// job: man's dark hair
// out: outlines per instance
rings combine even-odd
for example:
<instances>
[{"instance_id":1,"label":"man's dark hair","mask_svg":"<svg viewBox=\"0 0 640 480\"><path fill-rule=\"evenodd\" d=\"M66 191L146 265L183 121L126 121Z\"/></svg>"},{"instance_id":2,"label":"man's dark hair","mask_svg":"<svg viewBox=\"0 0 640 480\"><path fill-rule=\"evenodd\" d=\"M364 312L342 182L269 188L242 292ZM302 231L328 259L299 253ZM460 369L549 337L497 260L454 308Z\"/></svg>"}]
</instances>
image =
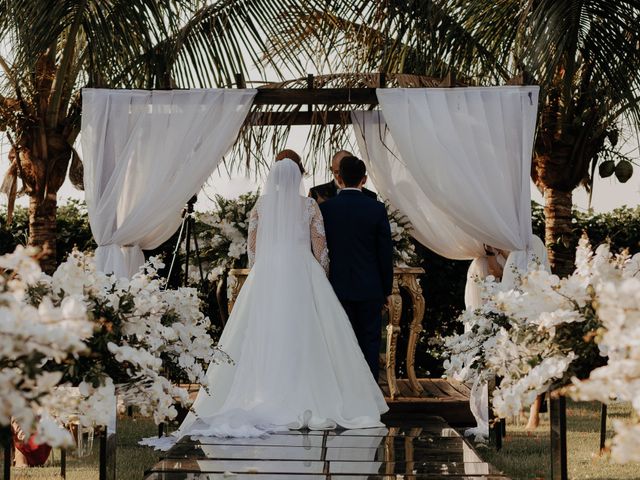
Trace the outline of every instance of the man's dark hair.
<instances>
[{"instance_id":1,"label":"man's dark hair","mask_svg":"<svg viewBox=\"0 0 640 480\"><path fill-rule=\"evenodd\" d=\"M341 160L339 169L341 178L345 186L351 188L358 187L360 183L366 174L366 167L363 161L354 156L346 156Z\"/></svg>"}]
</instances>

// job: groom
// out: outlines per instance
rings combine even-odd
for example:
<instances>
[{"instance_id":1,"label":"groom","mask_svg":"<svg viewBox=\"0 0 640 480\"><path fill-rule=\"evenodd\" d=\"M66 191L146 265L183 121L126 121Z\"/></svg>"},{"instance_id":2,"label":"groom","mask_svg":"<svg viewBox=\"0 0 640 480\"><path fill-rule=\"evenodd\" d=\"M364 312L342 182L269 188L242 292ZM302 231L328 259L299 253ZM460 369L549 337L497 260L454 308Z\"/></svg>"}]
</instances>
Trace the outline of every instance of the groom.
<instances>
[{"instance_id":1,"label":"groom","mask_svg":"<svg viewBox=\"0 0 640 480\"><path fill-rule=\"evenodd\" d=\"M333 178L330 182L312 187L309 192L308 196L314 199L319 204L337 195L341 187L338 183L339 171L340 163L342 159L348 156L353 156L352 153L345 150L341 150L336 152L331 161L330 168ZM362 187L362 192L367 196L375 200L377 199L376 193L366 188Z\"/></svg>"},{"instance_id":2,"label":"groom","mask_svg":"<svg viewBox=\"0 0 640 480\"><path fill-rule=\"evenodd\" d=\"M361 191L366 180L366 169L363 161L353 156L347 156L341 159L337 180L342 188L336 196L323 202L320 207L324 220L330 260L330 270L329 279L350 320L359 343L375 379L378 380L380 342L381 338L382 306L387 302L392 290L393 276L392 243L390 228L384 204L368 197Z\"/></svg>"}]
</instances>

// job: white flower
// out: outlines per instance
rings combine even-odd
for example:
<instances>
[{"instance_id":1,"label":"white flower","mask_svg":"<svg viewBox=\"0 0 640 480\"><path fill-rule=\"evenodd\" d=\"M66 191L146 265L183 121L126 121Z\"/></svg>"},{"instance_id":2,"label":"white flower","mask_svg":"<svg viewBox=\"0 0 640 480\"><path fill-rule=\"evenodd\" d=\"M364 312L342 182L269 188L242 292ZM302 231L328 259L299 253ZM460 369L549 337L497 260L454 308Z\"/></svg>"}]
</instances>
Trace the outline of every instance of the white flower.
<instances>
[{"instance_id":1,"label":"white flower","mask_svg":"<svg viewBox=\"0 0 640 480\"><path fill-rule=\"evenodd\" d=\"M36 283L40 279L42 272L37 261L34 258L38 251L35 247L25 247L18 245L13 253L7 254L0 256L0 268L6 269L15 272L22 281L28 284Z\"/></svg>"},{"instance_id":2,"label":"white flower","mask_svg":"<svg viewBox=\"0 0 640 480\"><path fill-rule=\"evenodd\" d=\"M554 386L566 385L569 380L567 373L574 361L576 366L585 367L575 352L594 347L594 337L601 355L608 357L608 364L592 371L589 379L583 382L573 379L572 395L577 398L607 401L613 398L631 401L635 410L640 411L640 256L612 255L607 245L591 250L587 238L582 238L576 253L576 270L571 276L561 279L538 266L531 266L528 273L521 274L515 288L507 288L488 278L482 282L484 305L475 311L466 311L458 318L465 326L465 333L444 339L450 358L444 363L448 374L465 381L484 380L495 374L503 379L494 393L493 408L499 416L513 415L532 402L536 395ZM630 458L627 452L619 458ZM584 335L587 327L592 331ZM563 335L556 334L562 328Z\"/></svg>"},{"instance_id":3,"label":"white flower","mask_svg":"<svg viewBox=\"0 0 640 480\"><path fill-rule=\"evenodd\" d=\"M640 424L631 425L616 419L613 423L616 434L611 442L611 453L613 460L619 463L640 462Z\"/></svg>"},{"instance_id":4,"label":"white flower","mask_svg":"<svg viewBox=\"0 0 640 480\"><path fill-rule=\"evenodd\" d=\"M148 262L152 268L156 271L160 270L165 267L165 265L161 257L157 256L153 256L149 258Z\"/></svg>"},{"instance_id":5,"label":"white flower","mask_svg":"<svg viewBox=\"0 0 640 480\"><path fill-rule=\"evenodd\" d=\"M218 280L225 270L222 266L218 266L214 268L208 273L207 278L208 280L213 282Z\"/></svg>"},{"instance_id":6,"label":"white flower","mask_svg":"<svg viewBox=\"0 0 640 480\"><path fill-rule=\"evenodd\" d=\"M128 405L136 405L159 422L176 416L175 401L188 404L188 393L165 377L163 358L181 370L190 381L207 384L203 366L219 359L214 358L216 350L208 333L210 322L201 312L198 291L190 288L167 290L156 272L163 265L155 258L130 279L118 279L96 271L93 257L74 251L51 277L42 274L37 265L25 252L18 249L13 255L0 257L0 263L16 275L0 272L0 405L0 426L13 418L25 432L37 434L53 446L68 445L71 438L60 425L73 421L88 426L106 424L112 420L116 391ZM103 335L117 319L123 333L107 345L108 355L123 365L121 370L92 372L98 375L95 388L86 380L77 387L62 383L62 371L69 371L65 362L72 362L87 349L86 341L93 335ZM116 386L109 374L121 378L125 369L131 380ZM41 370L46 361L48 371Z\"/></svg>"}]
</instances>

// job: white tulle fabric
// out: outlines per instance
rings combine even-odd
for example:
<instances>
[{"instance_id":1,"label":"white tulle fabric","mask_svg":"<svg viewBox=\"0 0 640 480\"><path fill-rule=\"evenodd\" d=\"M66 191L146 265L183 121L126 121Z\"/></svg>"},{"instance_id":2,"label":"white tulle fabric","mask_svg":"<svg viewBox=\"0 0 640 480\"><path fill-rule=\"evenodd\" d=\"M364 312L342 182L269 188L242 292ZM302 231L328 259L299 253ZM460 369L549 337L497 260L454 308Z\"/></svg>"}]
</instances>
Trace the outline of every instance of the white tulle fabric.
<instances>
[{"instance_id":1,"label":"white tulle fabric","mask_svg":"<svg viewBox=\"0 0 640 480\"><path fill-rule=\"evenodd\" d=\"M162 91L83 89L82 142L85 193L91 229L97 243L96 260L98 269L122 277L131 277L144 262L143 249L153 249L170 237L179 226L181 209L191 196L198 192L234 142L252 103L256 90L227 90L223 89Z\"/></svg>"},{"instance_id":2,"label":"white tulle fabric","mask_svg":"<svg viewBox=\"0 0 640 480\"><path fill-rule=\"evenodd\" d=\"M317 202L311 198L306 198L305 212L306 216L305 222L310 225L311 246L312 252L328 276L329 270L329 256L327 247L326 236L323 219ZM250 269L254 265L256 252L258 224L260 220L259 215L260 210L262 210L261 199L259 199L256 207L250 212L247 245L248 260Z\"/></svg>"},{"instance_id":3,"label":"white tulle fabric","mask_svg":"<svg viewBox=\"0 0 640 480\"><path fill-rule=\"evenodd\" d=\"M460 228L468 235L484 244L512 252L529 249L531 236L530 191L530 169L537 112L538 86L505 87L442 89L377 89L377 96L386 122L405 165L426 196Z\"/></svg>"},{"instance_id":4,"label":"white tulle fabric","mask_svg":"<svg viewBox=\"0 0 640 480\"><path fill-rule=\"evenodd\" d=\"M511 252L505 268L505 281L513 282L518 273L526 271L529 261L541 255L531 231L530 192L530 168L537 111L538 87L510 87L439 89L377 89L377 95L382 111L352 112L352 119L361 154L376 188L412 222L415 239L446 258L473 260L468 271L465 297L466 307L477 308L482 302L480 282L487 274L484 244ZM472 394L472 409L480 427L477 433L488 434L487 396L476 388Z\"/></svg>"},{"instance_id":5,"label":"white tulle fabric","mask_svg":"<svg viewBox=\"0 0 640 480\"><path fill-rule=\"evenodd\" d=\"M383 396L368 367L346 314L338 301L322 267L312 253L310 217L305 210L309 200L301 195L301 175L298 167L293 161L287 159L274 163L258 205L259 211L255 263L239 295L218 345L234 360L234 364L212 364L207 373L211 391L201 389L189 415L174 436L195 435L232 437L260 436L268 432L290 429L332 429L339 426L347 429L381 427L380 414L388 410Z\"/></svg>"}]
</instances>

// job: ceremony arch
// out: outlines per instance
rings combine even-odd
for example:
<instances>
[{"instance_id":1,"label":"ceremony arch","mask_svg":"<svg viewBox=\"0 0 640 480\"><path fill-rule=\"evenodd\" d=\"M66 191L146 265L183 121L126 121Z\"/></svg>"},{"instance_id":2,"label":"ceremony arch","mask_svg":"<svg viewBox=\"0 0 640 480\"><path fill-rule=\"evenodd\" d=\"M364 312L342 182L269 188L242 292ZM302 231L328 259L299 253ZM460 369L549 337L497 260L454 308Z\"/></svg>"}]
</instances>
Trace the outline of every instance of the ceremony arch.
<instances>
[{"instance_id":1,"label":"ceremony arch","mask_svg":"<svg viewBox=\"0 0 640 480\"><path fill-rule=\"evenodd\" d=\"M477 277L486 276L485 244L511 252L505 271L505 283L514 282L518 271L525 271L531 258L544 256L544 247L532 236L529 176L538 101L537 86L471 87L459 85L452 74L443 79L395 75L393 81L408 88L388 88L385 74L368 74L364 81L370 85L351 88L316 88L313 75L301 80L307 85L289 88L278 85L247 89L243 78L238 74L235 89L148 90L83 89L82 143L85 169L84 184L91 228L98 245L96 262L99 269L121 276L132 276L144 262L142 250L153 249L168 239L179 226L182 207L201 187L236 141L242 126L352 125L371 179L379 192L411 221L417 241L446 258L472 260L464 299L468 307L480 307L481 299Z\"/></svg>"}]
</instances>

